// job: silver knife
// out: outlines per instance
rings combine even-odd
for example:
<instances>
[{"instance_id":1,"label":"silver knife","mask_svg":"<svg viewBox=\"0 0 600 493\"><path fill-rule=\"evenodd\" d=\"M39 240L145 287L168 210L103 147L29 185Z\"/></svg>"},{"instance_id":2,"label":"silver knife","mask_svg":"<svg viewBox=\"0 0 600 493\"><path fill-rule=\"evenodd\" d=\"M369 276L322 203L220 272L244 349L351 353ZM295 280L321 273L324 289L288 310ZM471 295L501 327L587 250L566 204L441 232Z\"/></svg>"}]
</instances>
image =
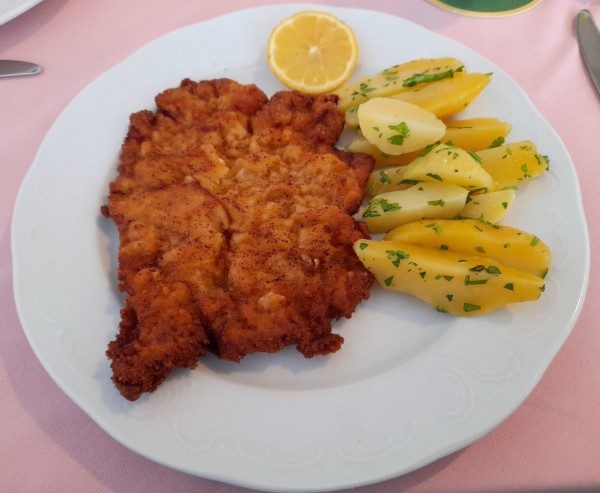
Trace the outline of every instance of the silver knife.
<instances>
[{"instance_id":1,"label":"silver knife","mask_svg":"<svg viewBox=\"0 0 600 493\"><path fill-rule=\"evenodd\" d=\"M577 16L576 21L576 29L577 37L582 57L594 84L600 95L600 33L589 10L581 10Z\"/></svg>"},{"instance_id":2,"label":"silver knife","mask_svg":"<svg viewBox=\"0 0 600 493\"><path fill-rule=\"evenodd\" d=\"M7 60L0 60L0 77L9 77L31 75L39 74L42 70L42 67L36 64L28 62L21 61Z\"/></svg>"}]
</instances>

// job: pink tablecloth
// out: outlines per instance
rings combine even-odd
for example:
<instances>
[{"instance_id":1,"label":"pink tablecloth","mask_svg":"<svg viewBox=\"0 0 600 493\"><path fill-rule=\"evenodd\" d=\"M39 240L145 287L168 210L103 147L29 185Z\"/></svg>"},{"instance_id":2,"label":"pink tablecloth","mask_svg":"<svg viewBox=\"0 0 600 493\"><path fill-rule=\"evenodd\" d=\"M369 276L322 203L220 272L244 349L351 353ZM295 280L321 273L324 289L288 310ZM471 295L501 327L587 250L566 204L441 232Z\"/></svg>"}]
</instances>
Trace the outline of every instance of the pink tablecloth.
<instances>
[{"instance_id":1,"label":"pink tablecloth","mask_svg":"<svg viewBox=\"0 0 600 493\"><path fill-rule=\"evenodd\" d=\"M45 66L42 76L0 80L0 157L2 172L0 191L0 492L23 492L239 492L243 489L191 476L157 465L127 450L108 436L58 389L39 364L21 330L12 295L10 236L11 217L18 188L47 130L69 101L89 82L142 45L178 27L269 1L145 0L106 1L46 0L21 16L0 27L0 59L21 59L35 61ZM584 70L571 25L578 10L588 7L600 22L599 0L545 0L529 12L501 19L474 19L445 12L423 0L347 0L343 2L313 2L319 4L375 9L408 19L477 50L511 75L524 89L567 145L579 174L590 234L592 262L588 295L577 325L532 394L501 426L471 446L408 475L355 490L362 493L398 492L460 492L542 491L557 488L600 490L600 402L599 257L600 204L597 188L600 184L600 100Z\"/></svg>"}]
</instances>

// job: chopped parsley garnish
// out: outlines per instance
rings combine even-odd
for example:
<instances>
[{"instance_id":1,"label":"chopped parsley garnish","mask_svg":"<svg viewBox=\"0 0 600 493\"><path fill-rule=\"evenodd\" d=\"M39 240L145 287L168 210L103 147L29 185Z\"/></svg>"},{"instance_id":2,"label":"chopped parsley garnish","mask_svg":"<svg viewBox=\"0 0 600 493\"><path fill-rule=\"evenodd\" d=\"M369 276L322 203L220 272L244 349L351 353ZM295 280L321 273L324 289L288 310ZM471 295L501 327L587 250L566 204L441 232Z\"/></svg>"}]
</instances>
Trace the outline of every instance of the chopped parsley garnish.
<instances>
[{"instance_id":1,"label":"chopped parsley garnish","mask_svg":"<svg viewBox=\"0 0 600 493\"><path fill-rule=\"evenodd\" d=\"M381 215L379 211L375 209L379 205L383 212L387 212L400 210L401 206L397 203L390 202L384 198L379 199L374 199L370 202L365 210L361 216L365 218L370 217L380 217Z\"/></svg>"},{"instance_id":2,"label":"chopped parsley garnish","mask_svg":"<svg viewBox=\"0 0 600 493\"><path fill-rule=\"evenodd\" d=\"M421 182L419 180L409 179L403 179L398 182L397 181L397 185L405 185L403 184L415 185Z\"/></svg>"},{"instance_id":3,"label":"chopped parsley garnish","mask_svg":"<svg viewBox=\"0 0 600 493\"><path fill-rule=\"evenodd\" d=\"M373 203L376 201L371 201L368 206L364 211L362 215L363 218L374 217L379 217L381 216L380 212L375 209L376 203Z\"/></svg>"},{"instance_id":4,"label":"chopped parsley garnish","mask_svg":"<svg viewBox=\"0 0 600 493\"><path fill-rule=\"evenodd\" d=\"M392 284L393 280L393 276L390 276L384 280L385 285L389 287Z\"/></svg>"},{"instance_id":5,"label":"chopped parsley garnish","mask_svg":"<svg viewBox=\"0 0 600 493\"><path fill-rule=\"evenodd\" d=\"M487 279L475 280L471 280L470 275L466 275L468 276L465 276L464 284L467 285L478 285L485 284L487 283Z\"/></svg>"},{"instance_id":6,"label":"chopped parsley garnish","mask_svg":"<svg viewBox=\"0 0 600 493\"><path fill-rule=\"evenodd\" d=\"M369 87L368 84L363 82L364 83L360 83L358 91L353 91L351 94L352 97L361 95L359 96L367 97L367 94L375 90L375 88L373 87Z\"/></svg>"},{"instance_id":7,"label":"chopped parsley garnish","mask_svg":"<svg viewBox=\"0 0 600 493\"><path fill-rule=\"evenodd\" d=\"M463 308L464 311L467 312L476 311L481 309L482 308L478 305L468 303L464 303Z\"/></svg>"},{"instance_id":8,"label":"chopped parsley garnish","mask_svg":"<svg viewBox=\"0 0 600 493\"><path fill-rule=\"evenodd\" d=\"M410 257L411 256L407 253L401 250L387 250L386 252L388 260L389 259L395 259L393 260L392 260L392 264L397 267L398 267L401 261Z\"/></svg>"},{"instance_id":9,"label":"chopped parsley garnish","mask_svg":"<svg viewBox=\"0 0 600 493\"><path fill-rule=\"evenodd\" d=\"M549 165L550 161L548 156L547 155L543 155L535 154L535 157L538 163L538 165L545 165L545 169L549 169Z\"/></svg>"},{"instance_id":10,"label":"chopped parsley garnish","mask_svg":"<svg viewBox=\"0 0 600 493\"><path fill-rule=\"evenodd\" d=\"M445 205L445 201L442 199L438 199L440 200L436 200L428 201L428 205L431 206L437 206L444 207Z\"/></svg>"},{"instance_id":11,"label":"chopped parsley garnish","mask_svg":"<svg viewBox=\"0 0 600 493\"><path fill-rule=\"evenodd\" d=\"M427 173L426 176L428 176L434 179L439 181L443 181L443 180L438 174L432 173Z\"/></svg>"},{"instance_id":12,"label":"chopped parsley garnish","mask_svg":"<svg viewBox=\"0 0 600 493\"><path fill-rule=\"evenodd\" d=\"M359 249L361 250L365 250L368 246L368 244L366 243L360 243L359 245Z\"/></svg>"},{"instance_id":13,"label":"chopped parsley garnish","mask_svg":"<svg viewBox=\"0 0 600 493\"><path fill-rule=\"evenodd\" d=\"M505 142L505 138L501 136L500 136L495 139L492 142L489 147L489 148L493 148L498 147L504 144Z\"/></svg>"},{"instance_id":14,"label":"chopped parsley garnish","mask_svg":"<svg viewBox=\"0 0 600 493\"><path fill-rule=\"evenodd\" d=\"M504 285L504 288L508 290L514 291L514 284L512 283L508 283Z\"/></svg>"},{"instance_id":15,"label":"chopped parsley garnish","mask_svg":"<svg viewBox=\"0 0 600 493\"><path fill-rule=\"evenodd\" d=\"M403 80L403 87L413 87L419 84L432 82L448 78L452 78L456 72L462 72L463 68L462 66L455 70L451 69L444 72L440 72L433 74L415 74Z\"/></svg>"},{"instance_id":16,"label":"chopped parsley garnish","mask_svg":"<svg viewBox=\"0 0 600 493\"><path fill-rule=\"evenodd\" d=\"M442 233L442 226L435 223L432 223L426 226L432 228L436 235L440 236Z\"/></svg>"},{"instance_id":17,"label":"chopped parsley garnish","mask_svg":"<svg viewBox=\"0 0 600 493\"><path fill-rule=\"evenodd\" d=\"M479 164L481 164L483 160L482 159L480 156L473 151L468 151L468 154Z\"/></svg>"},{"instance_id":18,"label":"chopped parsley garnish","mask_svg":"<svg viewBox=\"0 0 600 493\"><path fill-rule=\"evenodd\" d=\"M440 140L439 142L438 140L437 142L427 145L419 155L421 157L422 157L428 154L432 149L441 144Z\"/></svg>"},{"instance_id":19,"label":"chopped parsley garnish","mask_svg":"<svg viewBox=\"0 0 600 493\"><path fill-rule=\"evenodd\" d=\"M396 125L389 125L388 128L393 131L397 132L397 135L393 135L387 138L388 142L393 145L401 145L405 142L403 141L410 136L410 130L406 122L402 122Z\"/></svg>"}]
</instances>

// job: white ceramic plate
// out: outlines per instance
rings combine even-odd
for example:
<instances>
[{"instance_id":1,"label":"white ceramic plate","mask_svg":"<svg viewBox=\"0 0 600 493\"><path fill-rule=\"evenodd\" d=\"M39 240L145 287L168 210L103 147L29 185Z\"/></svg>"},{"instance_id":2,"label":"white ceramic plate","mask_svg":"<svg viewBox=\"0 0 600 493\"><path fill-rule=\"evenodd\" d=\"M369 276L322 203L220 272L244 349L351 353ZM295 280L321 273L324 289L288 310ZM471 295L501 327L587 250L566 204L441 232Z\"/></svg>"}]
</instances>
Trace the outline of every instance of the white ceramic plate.
<instances>
[{"instance_id":1,"label":"white ceramic plate","mask_svg":"<svg viewBox=\"0 0 600 493\"><path fill-rule=\"evenodd\" d=\"M1 25L17 17L33 7L43 0L0 0L0 25Z\"/></svg>"},{"instance_id":2,"label":"white ceramic plate","mask_svg":"<svg viewBox=\"0 0 600 493\"><path fill-rule=\"evenodd\" d=\"M530 393L576 322L586 290L589 266L589 244L575 169L562 142L515 83L497 67L468 48L393 16L369 11L326 8L353 26L362 49L356 73L364 74L419 57L454 56L463 60L470 71L494 72L493 80L464 116L495 116L513 123L512 141L530 138L551 158L550 172L522 187L504 223L533 232L548 243L555 257L540 301L510 306L480 318L462 319L438 313L416 299L375 289L370 300L360 305L352 319L335 325L346 341L339 353L307 361L292 348L275 355L252 355L238 365L206 357L195 371L176 371L155 393L130 404L112 386L105 348L116 332L121 301L116 289L117 234L112 223L98 215L116 168L118 154L131 112L153 107L153 97L163 89L178 85L182 78L204 79L227 76L244 83L256 83L269 94L281 88L264 61L269 30L284 17L311 6L286 5L246 10L178 30L152 42L93 82L73 100L49 131L22 186L15 209L12 234L15 296L23 328L39 360L57 384L111 436L145 457L188 473L254 488L275 491L322 491L371 483L404 474L471 443L501 423Z\"/></svg>"}]
</instances>

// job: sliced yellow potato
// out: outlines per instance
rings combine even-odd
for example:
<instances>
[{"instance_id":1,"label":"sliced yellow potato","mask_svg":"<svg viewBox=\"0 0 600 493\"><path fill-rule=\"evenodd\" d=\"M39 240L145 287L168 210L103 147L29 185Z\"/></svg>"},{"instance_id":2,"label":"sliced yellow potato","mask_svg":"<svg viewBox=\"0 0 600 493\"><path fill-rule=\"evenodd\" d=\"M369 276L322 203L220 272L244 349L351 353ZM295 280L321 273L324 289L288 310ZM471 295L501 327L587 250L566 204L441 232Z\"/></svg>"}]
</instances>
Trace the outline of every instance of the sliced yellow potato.
<instances>
[{"instance_id":1,"label":"sliced yellow potato","mask_svg":"<svg viewBox=\"0 0 600 493\"><path fill-rule=\"evenodd\" d=\"M381 151L374 145L369 142L359 130L349 145L345 146L347 151L355 153L363 153L371 155L375 160L375 166L378 168L394 165L405 164L404 162L400 162L402 157L407 155L406 154L400 155L389 155Z\"/></svg>"},{"instance_id":2,"label":"sliced yellow potato","mask_svg":"<svg viewBox=\"0 0 600 493\"><path fill-rule=\"evenodd\" d=\"M440 119L446 119L452 117L466 108L481 92L489 83L491 79L491 74L473 73L468 74L460 74L452 78L445 79L412 89L408 91L396 94L390 97L415 104L433 113Z\"/></svg>"},{"instance_id":3,"label":"sliced yellow potato","mask_svg":"<svg viewBox=\"0 0 600 493\"><path fill-rule=\"evenodd\" d=\"M446 127L443 122L432 113L410 103L388 98L374 98L359 106L358 116L363 134L368 141L387 154L402 154L420 149L439 140L444 135Z\"/></svg>"},{"instance_id":4,"label":"sliced yellow potato","mask_svg":"<svg viewBox=\"0 0 600 493\"><path fill-rule=\"evenodd\" d=\"M358 111L359 107L358 105L350 108L345 112L345 127L352 129L359 129Z\"/></svg>"},{"instance_id":5,"label":"sliced yellow potato","mask_svg":"<svg viewBox=\"0 0 600 493\"><path fill-rule=\"evenodd\" d=\"M506 214L512 205L516 193L514 189L506 189L492 192L469 195L465 208L460 212L460 216L466 218L478 219L486 222L495 224L501 220Z\"/></svg>"},{"instance_id":6,"label":"sliced yellow potato","mask_svg":"<svg viewBox=\"0 0 600 493\"><path fill-rule=\"evenodd\" d=\"M482 161L481 165L494 179L496 183L496 189L500 189L512 186L517 186L541 174L547 170L549 166L549 162L547 157L539 154L534 143L528 140L507 144L497 147L479 151L478 154Z\"/></svg>"},{"instance_id":7,"label":"sliced yellow potato","mask_svg":"<svg viewBox=\"0 0 600 493\"><path fill-rule=\"evenodd\" d=\"M472 73L468 74L458 73L453 77L417 87L413 89L393 95L388 97L412 103L435 114L438 118L445 120L454 116L464 110L479 94L489 83L491 79L491 74ZM345 120L347 128L360 128L357 114L359 105L348 108L345 114ZM493 142L492 138L482 149L487 147Z\"/></svg>"},{"instance_id":8,"label":"sliced yellow potato","mask_svg":"<svg viewBox=\"0 0 600 493\"><path fill-rule=\"evenodd\" d=\"M404 190L389 192L378 195L372 199L361 214L371 233L384 233L400 225L424 218L448 218L456 216L464 207L468 194L467 190L451 183L423 182Z\"/></svg>"},{"instance_id":9,"label":"sliced yellow potato","mask_svg":"<svg viewBox=\"0 0 600 493\"><path fill-rule=\"evenodd\" d=\"M551 253L547 245L535 235L507 226L491 225L472 219L452 219L448 220L423 220L400 226L390 231L384 238L388 240L408 242L438 249L448 250L465 255L473 255L492 258L503 264L543 278L546 274L551 263Z\"/></svg>"},{"instance_id":10,"label":"sliced yellow potato","mask_svg":"<svg viewBox=\"0 0 600 493\"><path fill-rule=\"evenodd\" d=\"M453 145L466 150L477 151L502 145L505 143L505 139L512 129L511 124L495 118L483 117L485 118L477 118L445 122L447 127L446 132L441 142L451 141Z\"/></svg>"},{"instance_id":11,"label":"sliced yellow potato","mask_svg":"<svg viewBox=\"0 0 600 493\"><path fill-rule=\"evenodd\" d=\"M444 145L438 145L424 152L410 164L402 168L399 172L401 179L405 180L436 181L453 183L470 190L486 189L494 186L494 180L490 174L481 167L479 157L473 151L466 151L457 147Z\"/></svg>"},{"instance_id":12,"label":"sliced yellow potato","mask_svg":"<svg viewBox=\"0 0 600 493\"><path fill-rule=\"evenodd\" d=\"M425 151L408 165L390 168L385 170L376 170L371 173L367 185L367 191L370 195L397 190L402 190L418 182L431 181L437 181L441 183L452 183L470 190L479 190L492 188L496 185L491 175L485 171L479 163L480 159L473 151L468 152L454 146L436 145Z\"/></svg>"},{"instance_id":13,"label":"sliced yellow potato","mask_svg":"<svg viewBox=\"0 0 600 493\"><path fill-rule=\"evenodd\" d=\"M482 315L504 305L511 303L537 300L544 289L544 282L542 278L513 268L491 259L397 241L358 240L354 245L354 250L367 269L372 272L380 285L386 289L407 293L418 297L433 306L436 310L462 316Z\"/></svg>"},{"instance_id":14,"label":"sliced yellow potato","mask_svg":"<svg viewBox=\"0 0 600 493\"><path fill-rule=\"evenodd\" d=\"M420 183L420 180L410 180L402 178L402 171L403 167L392 167L394 168L380 169L376 169L370 173L367 183L367 194L373 197L380 194L395 191L404 190L416 184Z\"/></svg>"},{"instance_id":15,"label":"sliced yellow potato","mask_svg":"<svg viewBox=\"0 0 600 493\"><path fill-rule=\"evenodd\" d=\"M384 97L441 79L453 77L455 73L463 70L464 65L460 60L449 57L430 59L419 59L396 65L370 76L364 77L356 82L346 84L336 90L339 97L338 107L343 111L364 102L373 97Z\"/></svg>"},{"instance_id":16,"label":"sliced yellow potato","mask_svg":"<svg viewBox=\"0 0 600 493\"><path fill-rule=\"evenodd\" d=\"M509 123L501 121L495 118L474 118L476 119L458 120L446 123L446 132L439 141L443 143L449 143L467 151L477 151L504 144L506 136L510 133L512 127ZM360 129L346 149L351 152L370 154L375 160L375 167L380 168L384 167L406 165L410 163L422 153L424 149L398 155L392 155L384 153L366 139Z\"/></svg>"}]
</instances>

